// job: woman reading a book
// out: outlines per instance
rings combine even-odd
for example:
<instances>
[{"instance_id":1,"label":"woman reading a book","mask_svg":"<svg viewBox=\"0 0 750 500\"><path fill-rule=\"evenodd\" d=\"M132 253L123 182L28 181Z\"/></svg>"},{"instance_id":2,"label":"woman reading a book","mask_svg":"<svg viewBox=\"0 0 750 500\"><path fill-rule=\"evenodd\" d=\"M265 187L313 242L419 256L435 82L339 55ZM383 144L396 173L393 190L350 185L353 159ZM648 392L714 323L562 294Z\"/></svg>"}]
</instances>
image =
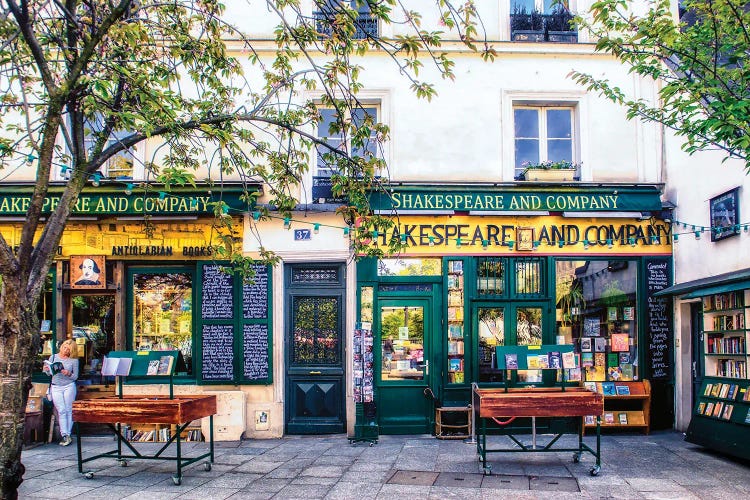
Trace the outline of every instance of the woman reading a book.
<instances>
[{"instance_id":1,"label":"woman reading a book","mask_svg":"<svg viewBox=\"0 0 750 500\"><path fill-rule=\"evenodd\" d=\"M58 413L60 431L62 435L61 446L67 446L73 442L70 436L73 424L72 417L72 406L76 396L76 381L78 377L79 364L77 357L77 343L72 339L68 339L60 345L59 353L52 355L49 359L49 363L45 363L43 370L52 376L50 391L53 403Z\"/></svg>"}]
</instances>

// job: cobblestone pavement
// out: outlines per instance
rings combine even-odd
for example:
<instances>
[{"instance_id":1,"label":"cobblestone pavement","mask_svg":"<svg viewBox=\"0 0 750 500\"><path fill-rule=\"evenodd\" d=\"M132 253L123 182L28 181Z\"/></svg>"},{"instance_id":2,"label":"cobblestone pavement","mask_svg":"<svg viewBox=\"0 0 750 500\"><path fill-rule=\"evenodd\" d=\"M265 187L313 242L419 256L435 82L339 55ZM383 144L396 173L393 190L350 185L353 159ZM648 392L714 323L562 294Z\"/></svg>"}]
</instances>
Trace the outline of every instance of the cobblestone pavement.
<instances>
[{"instance_id":1,"label":"cobblestone pavement","mask_svg":"<svg viewBox=\"0 0 750 500\"><path fill-rule=\"evenodd\" d=\"M150 460L132 460L123 468L112 458L100 458L84 464L84 468L95 472L90 480L78 473L75 443L67 447L49 444L23 450L26 473L20 492L20 498L76 498L82 495L102 500L126 499L306 499L444 499L622 498L737 499L750 497L750 463L731 459L685 442L681 433L665 430L647 435L610 434L602 436L602 470L596 478L588 474L595 459L586 453L579 463L574 463L570 452L540 453L501 453L489 455L492 475L482 475L475 445L458 440L439 440L431 436L382 436L374 447L364 443L349 444L345 435L300 437L296 436L266 440L250 440L216 443L214 463L209 472L202 461L185 468L179 485L174 485L176 463ZM114 448L112 437L83 437L83 457ZM207 443L187 443L183 448L183 456L194 456L208 451ZM141 443L136 446L142 452L158 450L157 445ZM505 437L489 437L494 446L506 446Z\"/></svg>"}]
</instances>

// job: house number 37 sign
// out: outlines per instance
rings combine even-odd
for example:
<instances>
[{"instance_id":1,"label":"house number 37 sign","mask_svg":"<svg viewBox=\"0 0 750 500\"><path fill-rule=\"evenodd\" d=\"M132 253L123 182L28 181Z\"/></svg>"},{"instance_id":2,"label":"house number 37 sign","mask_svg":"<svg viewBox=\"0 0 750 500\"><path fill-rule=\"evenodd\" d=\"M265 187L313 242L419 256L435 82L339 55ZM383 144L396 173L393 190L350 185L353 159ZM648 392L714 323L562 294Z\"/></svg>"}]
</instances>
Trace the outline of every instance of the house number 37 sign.
<instances>
[{"instance_id":1,"label":"house number 37 sign","mask_svg":"<svg viewBox=\"0 0 750 500\"><path fill-rule=\"evenodd\" d=\"M294 240L297 241L310 240L311 238L311 230L309 229L295 229L294 232Z\"/></svg>"}]
</instances>

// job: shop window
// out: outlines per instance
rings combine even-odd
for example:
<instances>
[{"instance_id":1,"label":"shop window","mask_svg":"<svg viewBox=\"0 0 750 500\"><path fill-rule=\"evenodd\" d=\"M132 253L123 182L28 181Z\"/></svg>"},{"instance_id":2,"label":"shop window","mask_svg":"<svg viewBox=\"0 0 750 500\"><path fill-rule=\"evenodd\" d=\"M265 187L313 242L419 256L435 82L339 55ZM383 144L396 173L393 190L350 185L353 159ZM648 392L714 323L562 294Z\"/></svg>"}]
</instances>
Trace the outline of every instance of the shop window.
<instances>
[{"instance_id":1,"label":"shop window","mask_svg":"<svg viewBox=\"0 0 750 500\"><path fill-rule=\"evenodd\" d=\"M544 268L542 258L527 258L515 260L515 293L517 297L534 298L538 298L543 296L545 292L544 285L545 281L544 276Z\"/></svg>"},{"instance_id":2,"label":"shop window","mask_svg":"<svg viewBox=\"0 0 750 500\"><path fill-rule=\"evenodd\" d=\"M506 295L505 290L505 259L501 258L480 258L477 262L477 291L480 296L501 296Z\"/></svg>"},{"instance_id":3,"label":"shop window","mask_svg":"<svg viewBox=\"0 0 750 500\"><path fill-rule=\"evenodd\" d=\"M521 346L542 345L543 319L543 309L540 307L516 307L515 329L516 345ZM527 383L542 383L542 370L517 370L517 378L518 382Z\"/></svg>"},{"instance_id":4,"label":"shop window","mask_svg":"<svg viewBox=\"0 0 750 500\"><path fill-rule=\"evenodd\" d=\"M397 258L386 258L378 260L377 270L378 276L442 276L441 266L442 262L440 258L407 258L403 259Z\"/></svg>"},{"instance_id":5,"label":"shop window","mask_svg":"<svg viewBox=\"0 0 750 500\"><path fill-rule=\"evenodd\" d=\"M372 323L373 319L374 288L370 286L362 287L360 289L360 321Z\"/></svg>"},{"instance_id":6,"label":"shop window","mask_svg":"<svg viewBox=\"0 0 750 500\"><path fill-rule=\"evenodd\" d=\"M522 179L525 171L529 167L533 167L545 162L566 162L575 163L574 108L557 106L515 106L513 110L514 116L515 170L515 179ZM575 173L579 176L580 172Z\"/></svg>"},{"instance_id":7,"label":"shop window","mask_svg":"<svg viewBox=\"0 0 750 500\"><path fill-rule=\"evenodd\" d=\"M424 360L424 308L420 306L404 307L381 307L380 312L381 340L381 380L388 381L423 380L426 367Z\"/></svg>"},{"instance_id":8,"label":"shop window","mask_svg":"<svg viewBox=\"0 0 750 500\"><path fill-rule=\"evenodd\" d=\"M179 350L184 358L189 375L192 371L193 278L191 273L183 272L144 272L132 274L133 298L132 327L133 334L132 345L134 350Z\"/></svg>"},{"instance_id":9,"label":"shop window","mask_svg":"<svg viewBox=\"0 0 750 500\"><path fill-rule=\"evenodd\" d=\"M335 365L340 363L341 350L339 344L340 339L338 327L340 322L338 297L324 297L294 296L292 310L292 319L294 331L294 338L292 348L292 362L301 365Z\"/></svg>"},{"instance_id":10,"label":"shop window","mask_svg":"<svg viewBox=\"0 0 750 500\"><path fill-rule=\"evenodd\" d=\"M95 384L101 383L101 368L103 357L115 349L114 334L114 307L115 299L113 294L81 295L71 295L71 304L73 325L72 336L77 345L79 360L79 379L82 383Z\"/></svg>"},{"instance_id":11,"label":"shop window","mask_svg":"<svg viewBox=\"0 0 750 500\"><path fill-rule=\"evenodd\" d=\"M637 267L633 261L622 260L612 261L556 261L556 319L559 343L573 344L580 360L583 381L628 381L641 379L638 369L637 294ZM575 372L570 379L575 381Z\"/></svg>"},{"instance_id":12,"label":"shop window","mask_svg":"<svg viewBox=\"0 0 750 500\"><path fill-rule=\"evenodd\" d=\"M496 346L505 346L505 308L499 306L495 307L481 307L477 308L478 354L479 378L479 382L502 382L504 373L502 370L498 370L495 362Z\"/></svg>"},{"instance_id":13,"label":"shop window","mask_svg":"<svg viewBox=\"0 0 750 500\"><path fill-rule=\"evenodd\" d=\"M43 290L38 306L38 316L40 323L40 332L38 342L38 354L35 360L33 369L34 373L42 373L43 361L47 359L58 350L55 340L56 333L55 328L55 321L56 317L54 303L54 284L55 282L54 273L50 273L46 278Z\"/></svg>"}]
</instances>

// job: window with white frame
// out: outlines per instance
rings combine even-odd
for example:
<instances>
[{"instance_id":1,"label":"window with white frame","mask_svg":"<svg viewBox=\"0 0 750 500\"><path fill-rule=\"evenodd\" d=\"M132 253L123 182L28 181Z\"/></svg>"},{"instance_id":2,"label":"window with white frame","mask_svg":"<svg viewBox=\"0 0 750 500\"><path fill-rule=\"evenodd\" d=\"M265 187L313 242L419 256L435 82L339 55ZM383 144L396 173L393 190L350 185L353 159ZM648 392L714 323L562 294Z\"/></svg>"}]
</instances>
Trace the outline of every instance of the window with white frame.
<instances>
[{"instance_id":1,"label":"window with white frame","mask_svg":"<svg viewBox=\"0 0 750 500\"><path fill-rule=\"evenodd\" d=\"M345 122L351 122L355 129L366 127L370 128L369 137L365 137L363 144L352 144L351 133L346 136L336 124L337 114L334 108L320 108L321 120L318 125L317 137L325 142L327 146L317 145L316 163L312 180L312 197L313 203L338 203L344 200L333 196L331 177L336 171L336 167L330 163L331 148L346 152L352 157L361 157L367 159L375 157L382 157L377 138L377 131L373 126L381 119L380 101L376 103L369 103L353 109L349 110L343 118Z\"/></svg>"},{"instance_id":2,"label":"window with white frame","mask_svg":"<svg viewBox=\"0 0 750 500\"><path fill-rule=\"evenodd\" d=\"M327 162L324 155L330 151L329 147L343 151L349 152L350 156L367 158L380 156L378 150L377 133L375 129L371 128L369 140L365 140L361 146L352 144L350 137L344 135L336 125L337 115L334 108L320 108L321 120L318 126L317 136L330 147L320 145L317 149L317 155L316 176L329 177L335 172L331 165ZM363 106L348 111L347 115L342 118L346 121L351 121L355 129L377 123L379 118L379 104L364 104Z\"/></svg>"},{"instance_id":3,"label":"window with white frame","mask_svg":"<svg viewBox=\"0 0 750 500\"><path fill-rule=\"evenodd\" d=\"M120 152L108 159L100 169L101 174L108 178L114 179L118 178L125 179L133 179L134 162L133 147ZM84 139L84 145L88 152L95 146L96 134L104 128L102 117L98 116L93 121L89 121L86 125L86 135ZM104 149L131 135L133 131L113 131L102 149Z\"/></svg>"},{"instance_id":4,"label":"window with white frame","mask_svg":"<svg viewBox=\"0 0 750 500\"><path fill-rule=\"evenodd\" d=\"M519 177L527 167L545 162L567 162L576 163L576 143L574 122L575 114L575 108L571 106L524 106L514 106L513 112L514 116L515 178Z\"/></svg>"}]
</instances>

